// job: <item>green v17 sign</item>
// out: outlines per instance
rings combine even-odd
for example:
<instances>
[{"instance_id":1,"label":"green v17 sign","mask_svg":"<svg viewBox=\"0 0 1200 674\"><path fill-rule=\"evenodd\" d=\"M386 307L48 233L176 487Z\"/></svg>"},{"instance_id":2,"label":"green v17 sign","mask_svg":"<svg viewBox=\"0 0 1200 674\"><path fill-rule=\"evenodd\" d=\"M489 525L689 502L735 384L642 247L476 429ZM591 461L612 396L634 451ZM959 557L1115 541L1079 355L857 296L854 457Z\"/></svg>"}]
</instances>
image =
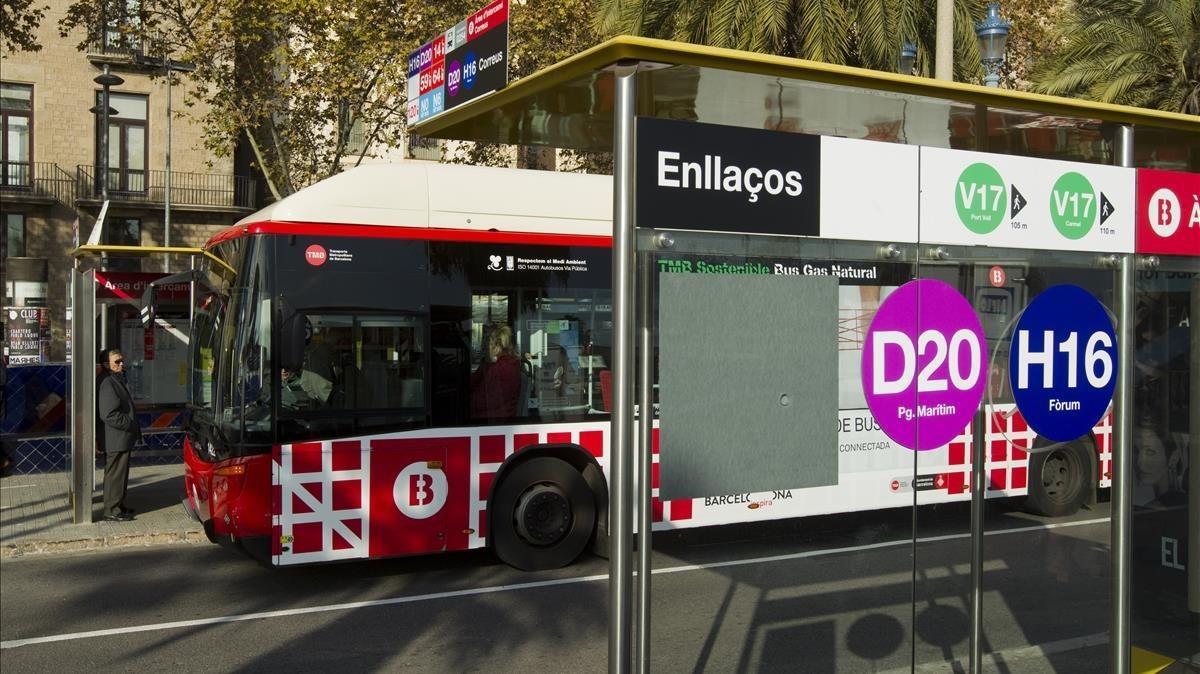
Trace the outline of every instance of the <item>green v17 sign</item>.
<instances>
[{"instance_id":1,"label":"green v17 sign","mask_svg":"<svg viewBox=\"0 0 1200 674\"><path fill-rule=\"evenodd\" d=\"M947 244L1103 252L1134 252L1134 170L1120 167L921 147L920 153L921 175L921 240Z\"/></svg>"}]
</instances>

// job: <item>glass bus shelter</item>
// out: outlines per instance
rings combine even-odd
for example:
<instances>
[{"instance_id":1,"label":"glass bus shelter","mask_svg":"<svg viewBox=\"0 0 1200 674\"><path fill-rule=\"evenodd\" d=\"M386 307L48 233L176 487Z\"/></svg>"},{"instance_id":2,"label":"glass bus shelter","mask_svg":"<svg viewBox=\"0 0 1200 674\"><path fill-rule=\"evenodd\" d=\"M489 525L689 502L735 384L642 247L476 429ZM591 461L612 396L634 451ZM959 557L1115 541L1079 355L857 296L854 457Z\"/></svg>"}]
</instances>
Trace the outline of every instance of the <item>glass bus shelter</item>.
<instances>
[{"instance_id":1,"label":"glass bus shelter","mask_svg":"<svg viewBox=\"0 0 1200 674\"><path fill-rule=\"evenodd\" d=\"M1148 204L1134 190L1149 179L1134 169L1161 169L1192 186L1200 169L1200 120L1191 117L641 38L620 37L410 129L421 136L612 153L614 172L613 450L608 471L611 495L609 670L1024 670L1040 668L1130 671L1131 656L1196 662L1200 588L1197 554L1200 402L1195 394L1200 338L1191 325L1200 305L1200 243L1139 255L1134 230ZM1014 392L1012 364L1028 370L1030 352L1074 357L1086 349L1085 373L1104 396L1087 427L1058 439ZM1030 346L1019 326L1058 321L1086 305L1104 338ZM912 371L875 358L889 347L913 354ZM709 593L689 592L685 574L703 574ZM1065 209L1094 208L1085 232ZM1071 412L1078 401L1042 400L1051 412ZM657 422L639 426L636 411L654 408ZM1190 209L1197 194L1185 193L1176 209ZM926 395L957 390L972 394L942 399Z\"/></svg>"}]
</instances>

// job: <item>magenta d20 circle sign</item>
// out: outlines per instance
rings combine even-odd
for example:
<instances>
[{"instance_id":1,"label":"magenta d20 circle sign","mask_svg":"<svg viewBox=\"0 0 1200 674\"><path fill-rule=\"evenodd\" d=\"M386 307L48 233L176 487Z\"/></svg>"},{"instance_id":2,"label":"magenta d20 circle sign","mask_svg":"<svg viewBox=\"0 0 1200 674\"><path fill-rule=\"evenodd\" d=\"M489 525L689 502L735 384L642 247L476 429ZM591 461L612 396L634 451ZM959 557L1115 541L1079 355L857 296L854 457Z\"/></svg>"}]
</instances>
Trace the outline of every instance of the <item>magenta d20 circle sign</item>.
<instances>
[{"instance_id":1,"label":"magenta d20 circle sign","mask_svg":"<svg viewBox=\"0 0 1200 674\"><path fill-rule=\"evenodd\" d=\"M890 294L880 306L868 329L864 345L862 368L862 382L868 407L887 436L904 447L916 450L930 450L944 445L962 432L978 408L985 385L984 370L986 342L979 319L966 299L951 286L939 280L925 279L910 281Z\"/></svg>"}]
</instances>

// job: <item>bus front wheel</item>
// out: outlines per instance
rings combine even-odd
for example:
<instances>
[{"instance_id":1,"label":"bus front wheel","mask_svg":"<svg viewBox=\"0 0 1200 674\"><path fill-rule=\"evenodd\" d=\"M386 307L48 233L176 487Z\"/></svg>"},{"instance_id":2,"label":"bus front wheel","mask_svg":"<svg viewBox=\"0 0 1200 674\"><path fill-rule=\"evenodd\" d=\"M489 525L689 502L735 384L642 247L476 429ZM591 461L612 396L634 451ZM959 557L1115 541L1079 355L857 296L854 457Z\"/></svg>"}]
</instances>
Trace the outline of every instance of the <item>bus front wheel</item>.
<instances>
[{"instance_id":1,"label":"bus front wheel","mask_svg":"<svg viewBox=\"0 0 1200 674\"><path fill-rule=\"evenodd\" d=\"M579 557L591 538L596 519L595 499L583 476L568 463L555 458L539 457L520 463L502 477L490 504L492 546L501 561L521 570L543 570L565 567Z\"/></svg>"}]
</instances>

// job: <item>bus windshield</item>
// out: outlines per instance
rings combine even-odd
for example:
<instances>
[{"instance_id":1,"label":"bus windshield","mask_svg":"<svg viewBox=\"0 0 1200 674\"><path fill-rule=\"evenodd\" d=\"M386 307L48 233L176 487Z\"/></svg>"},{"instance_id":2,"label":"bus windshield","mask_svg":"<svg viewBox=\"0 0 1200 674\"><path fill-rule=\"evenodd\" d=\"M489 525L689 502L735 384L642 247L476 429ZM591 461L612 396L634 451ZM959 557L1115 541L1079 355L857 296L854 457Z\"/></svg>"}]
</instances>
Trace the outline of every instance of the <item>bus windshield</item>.
<instances>
[{"instance_id":1,"label":"bus windshield","mask_svg":"<svg viewBox=\"0 0 1200 674\"><path fill-rule=\"evenodd\" d=\"M245 446L266 445L271 441L270 388L270 295L267 288L264 247L257 238L226 241L212 251L235 271L231 272L219 263L205 258L201 263L196 284L194 342L192 365L191 427L208 435L203 445L212 460L245 453Z\"/></svg>"}]
</instances>

